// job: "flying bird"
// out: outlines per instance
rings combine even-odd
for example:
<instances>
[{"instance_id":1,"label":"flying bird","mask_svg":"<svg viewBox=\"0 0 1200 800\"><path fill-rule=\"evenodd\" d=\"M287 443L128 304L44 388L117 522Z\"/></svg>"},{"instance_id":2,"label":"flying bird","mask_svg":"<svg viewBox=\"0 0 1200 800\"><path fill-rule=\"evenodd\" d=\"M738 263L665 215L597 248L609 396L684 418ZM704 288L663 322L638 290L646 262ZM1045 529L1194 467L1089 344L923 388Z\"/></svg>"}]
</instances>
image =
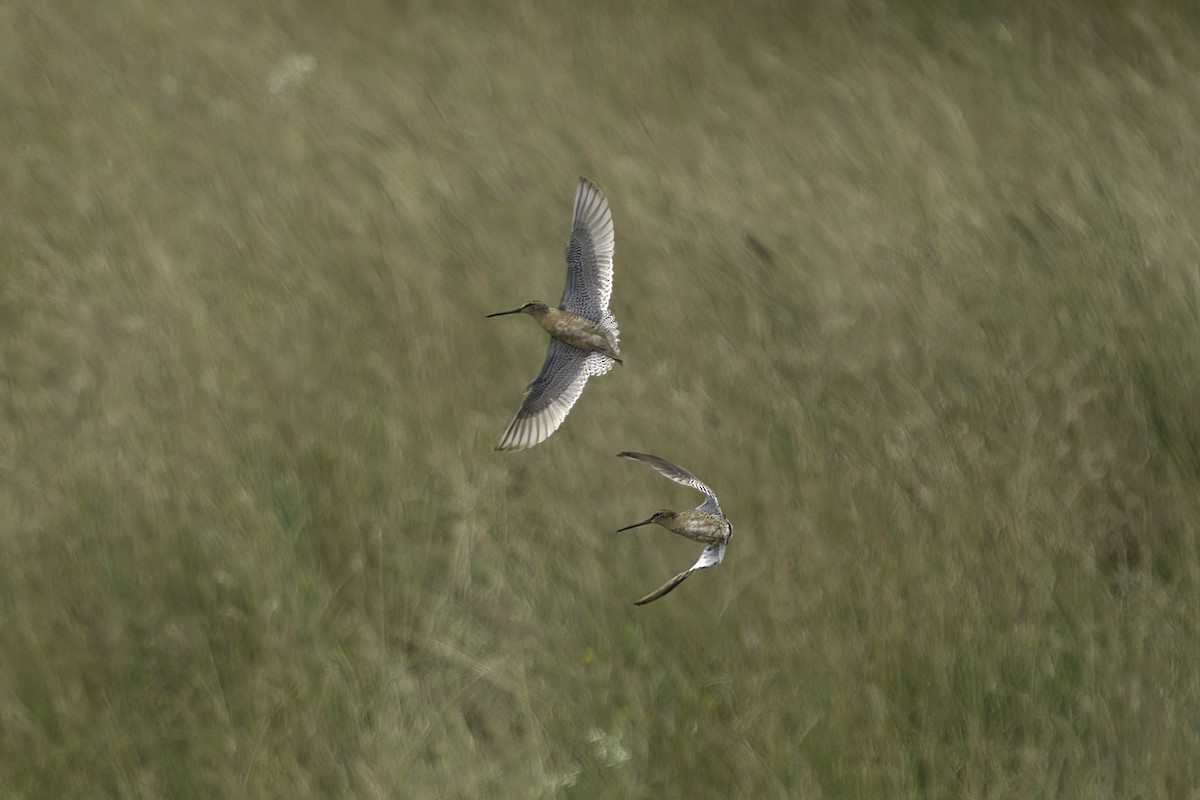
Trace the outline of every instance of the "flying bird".
<instances>
[{"instance_id":1,"label":"flying bird","mask_svg":"<svg viewBox=\"0 0 1200 800\"><path fill-rule=\"evenodd\" d=\"M617 456L642 461L667 478L706 494L705 500L693 510L678 512L667 510L657 511L644 521L621 528L619 532L654 523L682 536L706 545L699 558L691 567L677 575L657 590L637 601L634 605L644 605L660 598L671 592L693 572L719 564L723 560L727 544L733 533L733 527L722 511L716 496L712 490L688 471L657 456L625 451Z\"/></svg>"},{"instance_id":2,"label":"flying bird","mask_svg":"<svg viewBox=\"0 0 1200 800\"><path fill-rule=\"evenodd\" d=\"M552 337L541 371L527 388L521 407L500 440L496 450L515 450L533 447L548 438L562 423L577 400L590 377L607 373L615 363L623 363L618 346L619 333L616 321L609 309L613 274L614 228L607 200L599 188L585 178L580 178L575 199L571 237L566 249L567 275L565 288L558 309L535 300L513 310L486 315L491 317L525 312L535 319Z\"/></svg>"}]
</instances>

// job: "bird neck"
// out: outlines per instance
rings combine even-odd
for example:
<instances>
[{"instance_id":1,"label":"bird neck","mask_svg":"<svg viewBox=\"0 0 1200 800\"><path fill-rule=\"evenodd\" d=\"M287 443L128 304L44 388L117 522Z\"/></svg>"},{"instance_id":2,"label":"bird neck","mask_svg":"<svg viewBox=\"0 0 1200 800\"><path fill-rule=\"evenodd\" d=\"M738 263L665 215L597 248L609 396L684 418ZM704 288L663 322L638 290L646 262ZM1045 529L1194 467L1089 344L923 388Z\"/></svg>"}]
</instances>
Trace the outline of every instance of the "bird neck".
<instances>
[{"instance_id":1,"label":"bird neck","mask_svg":"<svg viewBox=\"0 0 1200 800\"><path fill-rule=\"evenodd\" d=\"M544 326L548 320L552 319L553 313L558 310L543 306L535 306L528 309L526 312L528 314Z\"/></svg>"},{"instance_id":2,"label":"bird neck","mask_svg":"<svg viewBox=\"0 0 1200 800\"><path fill-rule=\"evenodd\" d=\"M676 531L685 526L686 520L682 512L664 512L655 522L659 525L672 531Z\"/></svg>"}]
</instances>

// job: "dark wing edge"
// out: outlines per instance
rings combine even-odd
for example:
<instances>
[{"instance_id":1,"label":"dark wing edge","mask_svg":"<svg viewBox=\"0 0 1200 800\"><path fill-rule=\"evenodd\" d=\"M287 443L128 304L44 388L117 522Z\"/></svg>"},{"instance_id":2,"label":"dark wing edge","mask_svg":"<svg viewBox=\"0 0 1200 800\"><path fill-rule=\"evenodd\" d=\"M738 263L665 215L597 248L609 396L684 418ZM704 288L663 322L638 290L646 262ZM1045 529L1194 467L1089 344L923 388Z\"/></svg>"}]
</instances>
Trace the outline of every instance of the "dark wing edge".
<instances>
[{"instance_id":1,"label":"dark wing edge","mask_svg":"<svg viewBox=\"0 0 1200 800\"><path fill-rule=\"evenodd\" d=\"M693 570L689 569L677 575L657 590L637 601L633 604L639 606L647 604L659 599L668 594L684 581L689 576Z\"/></svg>"},{"instance_id":2,"label":"dark wing edge","mask_svg":"<svg viewBox=\"0 0 1200 800\"><path fill-rule=\"evenodd\" d=\"M695 571L713 566L720 563L723 559L726 546L726 542L717 542L706 547L697 561L691 568L677 575L657 590L635 602L634 605L644 605L659 599L672 591Z\"/></svg>"},{"instance_id":3,"label":"dark wing edge","mask_svg":"<svg viewBox=\"0 0 1200 800\"><path fill-rule=\"evenodd\" d=\"M705 484L688 471L660 457L643 453L627 451L621 451L618 456L640 461L647 464L664 476L678 483L700 491L706 495L706 500L696 509L713 513L722 513L715 493Z\"/></svg>"}]
</instances>

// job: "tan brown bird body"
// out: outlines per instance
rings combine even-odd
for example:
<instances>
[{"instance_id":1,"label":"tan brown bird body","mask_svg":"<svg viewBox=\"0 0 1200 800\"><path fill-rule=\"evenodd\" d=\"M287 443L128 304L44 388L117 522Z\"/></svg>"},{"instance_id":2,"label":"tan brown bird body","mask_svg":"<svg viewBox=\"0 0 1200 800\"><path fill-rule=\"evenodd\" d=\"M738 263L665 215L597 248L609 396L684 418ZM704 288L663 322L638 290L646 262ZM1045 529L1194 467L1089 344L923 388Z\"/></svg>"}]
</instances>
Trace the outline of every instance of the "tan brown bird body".
<instances>
[{"instance_id":1,"label":"tan brown bird body","mask_svg":"<svg viewBox=\"0 0 1200 800\"><path fill-rule=\"evenodd\" d=\"M526 313L535 319L548 334L557 339L585 351L602 353L618 363L624 363L619 355L616 336L609 328L593 320L559 308L553 308L544 303L530 302L517 309L486 315L492 317L520 313Z\"/></svg>"}]
</instances>

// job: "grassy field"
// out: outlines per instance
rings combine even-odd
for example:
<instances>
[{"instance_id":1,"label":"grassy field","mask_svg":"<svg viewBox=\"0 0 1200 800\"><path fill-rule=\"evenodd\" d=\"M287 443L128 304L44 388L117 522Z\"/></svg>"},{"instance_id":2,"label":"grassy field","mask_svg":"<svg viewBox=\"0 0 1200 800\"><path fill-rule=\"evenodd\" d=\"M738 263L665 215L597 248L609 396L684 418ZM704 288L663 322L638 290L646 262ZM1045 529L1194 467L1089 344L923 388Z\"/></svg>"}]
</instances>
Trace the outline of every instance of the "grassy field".
<instances>
[{"instance_id":1,"label":"grassy field","mask_svg":"<svg viewBox=\"0 0 1200 800\"><path fill-rule=\"evenodd\" d=\"M0 797L1200 798L1200 13L1186 3L912 3L513 3L273 3L65 2L0 6ZM492 451L542 360L547 337L527 318L482 319L531 299L559 300L573 188L580 174L606 189L617 226L615 308L626 364L592 383L558 434L529 453ZM688 508L701 498L614 454L630 448L677 460L714 486L737 531L725 562L644 609L630 604L694 560L699 548L656 528L613 534L659 507Z\"/></svg>"}]
</instances>

